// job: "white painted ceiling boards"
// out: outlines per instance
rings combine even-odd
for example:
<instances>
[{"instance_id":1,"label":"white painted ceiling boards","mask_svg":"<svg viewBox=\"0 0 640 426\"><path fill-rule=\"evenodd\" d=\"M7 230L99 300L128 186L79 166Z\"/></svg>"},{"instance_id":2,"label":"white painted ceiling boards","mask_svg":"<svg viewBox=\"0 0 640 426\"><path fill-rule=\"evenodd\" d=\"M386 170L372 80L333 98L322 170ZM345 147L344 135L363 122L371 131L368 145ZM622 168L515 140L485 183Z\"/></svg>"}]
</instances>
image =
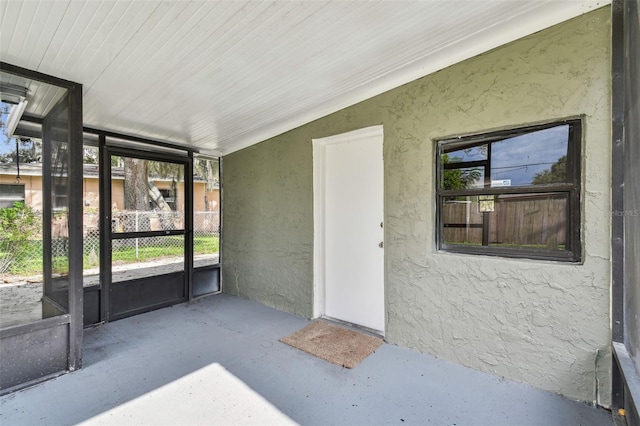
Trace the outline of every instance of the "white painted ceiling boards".
<instances>
[{"instance_id":1,"label":"white painted ceiling boards","mask_svg":"<svg viewBox=\"0 0 640 426\"><path fill-rule=\"evenodd\" d=\"M209 152L226 154L250 145L490 49L607 4L606 0L552 0L340 1L34 1L0 0L0 57L2 61L83 84L85 126L176 142Z\"/></svg>"}]
</instances>

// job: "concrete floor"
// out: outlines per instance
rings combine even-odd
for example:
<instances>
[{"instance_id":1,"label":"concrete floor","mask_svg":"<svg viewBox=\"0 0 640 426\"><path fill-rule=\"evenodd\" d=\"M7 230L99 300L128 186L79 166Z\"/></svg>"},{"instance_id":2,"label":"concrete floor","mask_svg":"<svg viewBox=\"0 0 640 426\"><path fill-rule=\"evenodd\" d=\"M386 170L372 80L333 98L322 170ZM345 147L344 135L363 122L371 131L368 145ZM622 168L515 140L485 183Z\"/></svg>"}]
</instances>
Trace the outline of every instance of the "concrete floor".
<instances>
[{"instance_id":1,"label":"concrete floor","mask_svg":"<svg viewBox=\"0 0 640 426\"><path fill-rule=\"evenodd\" d=\"M189 304L183 304L111 323L85 332L84 369L0 398L0 421L2 425L130 424L169 425L207 424L238 425L245 424L268 425L302 424L307 425L375 425L379 424L454 425L613 425L609 412L493 376L395 346L386 344L352 370L341 368L280 343L278 339L306 326L307 320L253 302L226 295L217 295Z\"/></svg>"}]
</instances>

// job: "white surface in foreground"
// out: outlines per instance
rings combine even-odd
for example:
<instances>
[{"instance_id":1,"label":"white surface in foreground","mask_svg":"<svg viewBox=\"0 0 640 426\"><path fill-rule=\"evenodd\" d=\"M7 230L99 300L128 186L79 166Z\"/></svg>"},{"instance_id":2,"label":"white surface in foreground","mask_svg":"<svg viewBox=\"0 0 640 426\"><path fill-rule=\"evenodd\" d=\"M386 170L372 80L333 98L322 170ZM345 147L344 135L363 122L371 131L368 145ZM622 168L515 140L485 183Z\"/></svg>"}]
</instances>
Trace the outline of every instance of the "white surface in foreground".
<instances>
[{"instance_id":1,"label":"white surface in foreground","mask_svg":"<svg viewBox=\"0 0 640 426\"><path fill-rule=\"evenodd\" d=\"M267 424L278 425L290 425L298 424L281 412L263 397L219 364L215 363L198 370L121 405L115 407L79 424L84 425L137 425L148 424L159 425L163 424L252 425L263 425ZM176 409L176 401L184 400L184 396L188 394L189 406ZM215 418L210 415L217 412Z\"/></svg>"}]
</instances>

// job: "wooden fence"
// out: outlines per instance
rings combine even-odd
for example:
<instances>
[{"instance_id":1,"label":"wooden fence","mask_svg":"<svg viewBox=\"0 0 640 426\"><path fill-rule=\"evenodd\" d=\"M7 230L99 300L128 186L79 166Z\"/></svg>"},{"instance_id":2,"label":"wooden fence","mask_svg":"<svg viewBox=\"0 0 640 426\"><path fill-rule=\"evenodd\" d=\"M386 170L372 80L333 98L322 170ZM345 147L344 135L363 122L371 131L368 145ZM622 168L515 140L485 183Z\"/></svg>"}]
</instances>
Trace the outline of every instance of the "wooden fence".
<instances>
[{"instance_id":1,"label":"wooden fence","mask_svg":"<svg viewBox=\"0 0 640 426\"><path fill-rule=\"evenodd\" d=\"M535 246L555 250L563 250L566 244L566 226L567 204L566 198L562 196L537 195L500 196L495 200L494 211L487 213L479 212L478 201L460 201L448 200L444 202L443 217L445 243L451 244L467 244L478 245L482 244L483 224L483 215L488 215L489 237L489 245Z\"/></svg>"}]
</instances>

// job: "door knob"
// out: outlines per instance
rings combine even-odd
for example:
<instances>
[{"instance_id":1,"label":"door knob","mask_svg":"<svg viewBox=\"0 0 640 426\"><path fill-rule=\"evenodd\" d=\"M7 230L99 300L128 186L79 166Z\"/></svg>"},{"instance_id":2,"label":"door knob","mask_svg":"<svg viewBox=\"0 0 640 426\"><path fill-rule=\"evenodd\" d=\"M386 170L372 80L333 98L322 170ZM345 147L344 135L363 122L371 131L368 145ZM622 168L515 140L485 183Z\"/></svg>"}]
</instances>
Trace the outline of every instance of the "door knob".
<instances>
[{"instance_id":1,"label":"door knob","mask_svg":"<svg viewBox=\"0 0 640 426\"><path fill-rule=\"evenodd\" d=\"M383 248L383 242L380 242L379 245L380 248Z\"/></svg>"}]
</instances>

